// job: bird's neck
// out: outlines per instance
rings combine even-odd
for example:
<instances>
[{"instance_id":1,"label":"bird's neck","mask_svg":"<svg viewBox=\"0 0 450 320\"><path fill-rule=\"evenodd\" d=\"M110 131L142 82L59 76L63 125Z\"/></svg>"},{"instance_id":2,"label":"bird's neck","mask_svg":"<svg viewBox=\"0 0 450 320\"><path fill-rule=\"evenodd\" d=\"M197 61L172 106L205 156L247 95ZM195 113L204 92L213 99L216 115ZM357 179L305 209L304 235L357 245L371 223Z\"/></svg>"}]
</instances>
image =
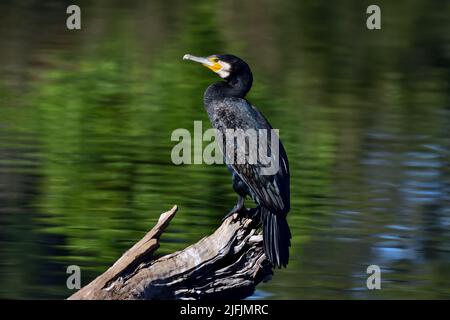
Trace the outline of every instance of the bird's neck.
<instances>
[{"instance_id":1,"label":"bird's neck","mask_svg":"<svg viewBox=\"0 0 450 320\"><path fill-rule=\"evenodd\" d=\"M207 104L214 100L227 97L233 97L244 98L251 88L252 84L252 74L243 75L236 77L231 78L224 81L217 82L209 86L205 92L204 99L206 104Z\"/></svg>"}]
</instances>

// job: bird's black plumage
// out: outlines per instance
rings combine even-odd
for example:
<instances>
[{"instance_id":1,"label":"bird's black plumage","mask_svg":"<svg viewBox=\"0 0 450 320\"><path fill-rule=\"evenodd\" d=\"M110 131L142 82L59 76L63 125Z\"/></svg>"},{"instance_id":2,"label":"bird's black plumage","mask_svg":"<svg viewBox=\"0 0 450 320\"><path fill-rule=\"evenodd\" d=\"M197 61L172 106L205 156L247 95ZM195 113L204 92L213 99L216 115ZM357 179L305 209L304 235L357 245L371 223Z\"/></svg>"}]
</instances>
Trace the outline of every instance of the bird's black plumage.
<instances>
[{"instance_id":1,"label":"bird's black plumage","mask_svg":"<svg viewBox=\"0 0 450 320\"><path fill-rule=\"evenodd\" d=\"M284 148L280 140L278 147L278 152L269 148L268 153L273 157L278 157L279 168L277 172L271 175L260 174L263 164L259 162L253 164L248 161L239 164L228 160L227 165L232 173L233 188L239 195L238 203L231 213L238 212L242 209L245 197L249 196L256 202L263 226L263 236L265 253L275 267L287 266L289 258L289 251L291 234L286 220L286 216L290 209L289 162ZM232 55L215 55L205 58L200 58L186 55L185 58L199 62L219 74L225 80L214 83L207 88L204 95L204 104L212 125L215 128L225 136L227 129L257 130L264 129L269 130L273 128L265 117L244 98L251 88L253 79L249 66L241 59ZM223 150L225 157L238 153L239 148L257 148L257 145L251 144L247 143L243 145L233 144L231 150ZM270 136L267 144L270 148ZM224 140L223 146L227 145Z\"/></svg>"}]
</instances>

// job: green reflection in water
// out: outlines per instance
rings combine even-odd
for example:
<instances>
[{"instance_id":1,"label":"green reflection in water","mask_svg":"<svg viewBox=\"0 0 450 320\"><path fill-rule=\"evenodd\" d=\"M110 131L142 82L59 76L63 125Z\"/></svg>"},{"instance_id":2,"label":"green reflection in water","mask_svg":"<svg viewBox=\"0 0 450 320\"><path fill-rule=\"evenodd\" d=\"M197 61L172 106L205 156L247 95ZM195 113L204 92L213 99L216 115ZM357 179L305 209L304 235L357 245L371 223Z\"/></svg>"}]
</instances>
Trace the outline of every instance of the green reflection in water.
<instances>
[{"instance_id":1,"label":"green reflection in water","mask_svg":"<svg viewBox=\"0 0 450 320\"><path fill-rule=\"evenodd\" d=\"M255 296L273 298L444 298L450 296L449 271L449 143L450 67L448 21L445 8L436 11L427 1L415 1L408 7L383 0L383 31L376 33L365 30L365 3L343 3L285 1L282 6L274 3L238 2L129 1L126 8L117 3L108 5L83 3L83 31L70 34L59 24L64 5L48 0L40 7L4 2L0 7L10 18L1 21L0 112L0 298L63 298L70 294L65 285L67 264L81 265L84 285L104 270L155 223L160 213L177 203L181 209L163 238L160 254L176 251L212 232L235 201L228 172L224 166L190 165L174 166L170 159L172 131L177 128L193 129L193 120L203 120L204 130L210 126L202 105L203 90L218 78L204 69L181 61L183 53L206 54L229 51L244 57L253 68L255 83L249 97L280 131L290 159L292 180L292 210L288 217L293 233L292 261L286 270L277 271L273 281L259 286ZM365 267L378 263L383 269L383 289L377 293L365 290Z\"/></svg>"}]
</instances>

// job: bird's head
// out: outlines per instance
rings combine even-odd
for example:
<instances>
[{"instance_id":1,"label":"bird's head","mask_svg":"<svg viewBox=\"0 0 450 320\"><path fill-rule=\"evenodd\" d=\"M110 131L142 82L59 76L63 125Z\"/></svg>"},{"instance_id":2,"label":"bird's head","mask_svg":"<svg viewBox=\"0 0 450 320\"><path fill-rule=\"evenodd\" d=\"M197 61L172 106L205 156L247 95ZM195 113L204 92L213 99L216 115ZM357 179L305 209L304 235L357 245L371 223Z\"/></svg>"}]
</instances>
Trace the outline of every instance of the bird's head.
<instances>
[{"instance_id":1,"label":"bird's head","mask_svg":"<svg viewBox=\"0 0 450 320\"><path fill-rule=\"evenodd\" d=\"M189 60L200 63L214 72L227 81L236 77L247 76L251 77L251 72L249 67L247 63L238 57L233 55L227 54L214 54L207 57L199 57L188 54L183 55L183 60Z\"/></svg>"}]
</instances>

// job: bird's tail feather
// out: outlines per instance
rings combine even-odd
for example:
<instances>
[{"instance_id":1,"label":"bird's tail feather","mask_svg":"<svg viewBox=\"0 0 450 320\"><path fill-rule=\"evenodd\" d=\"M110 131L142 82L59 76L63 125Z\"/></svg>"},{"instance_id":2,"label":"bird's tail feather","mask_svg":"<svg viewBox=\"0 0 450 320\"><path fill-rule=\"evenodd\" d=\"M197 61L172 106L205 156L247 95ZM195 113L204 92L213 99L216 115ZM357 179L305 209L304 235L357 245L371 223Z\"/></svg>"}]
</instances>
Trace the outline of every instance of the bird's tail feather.
<instances>
[{"instance_id":1,"label":"bird's tail feather","mask_svg":"<svg viewBox=\"0 0 450 320\"><path fill-rule=\"evenodd\" d=\"M290 240L291 238L291 233L286 218L282 216L272 213L264 207L259 207L263 226L263 238L265 254L275 267L279 268L284 267L288 264L289 256L289 248L291 244Z\"/></svg>"}]
</instances>

